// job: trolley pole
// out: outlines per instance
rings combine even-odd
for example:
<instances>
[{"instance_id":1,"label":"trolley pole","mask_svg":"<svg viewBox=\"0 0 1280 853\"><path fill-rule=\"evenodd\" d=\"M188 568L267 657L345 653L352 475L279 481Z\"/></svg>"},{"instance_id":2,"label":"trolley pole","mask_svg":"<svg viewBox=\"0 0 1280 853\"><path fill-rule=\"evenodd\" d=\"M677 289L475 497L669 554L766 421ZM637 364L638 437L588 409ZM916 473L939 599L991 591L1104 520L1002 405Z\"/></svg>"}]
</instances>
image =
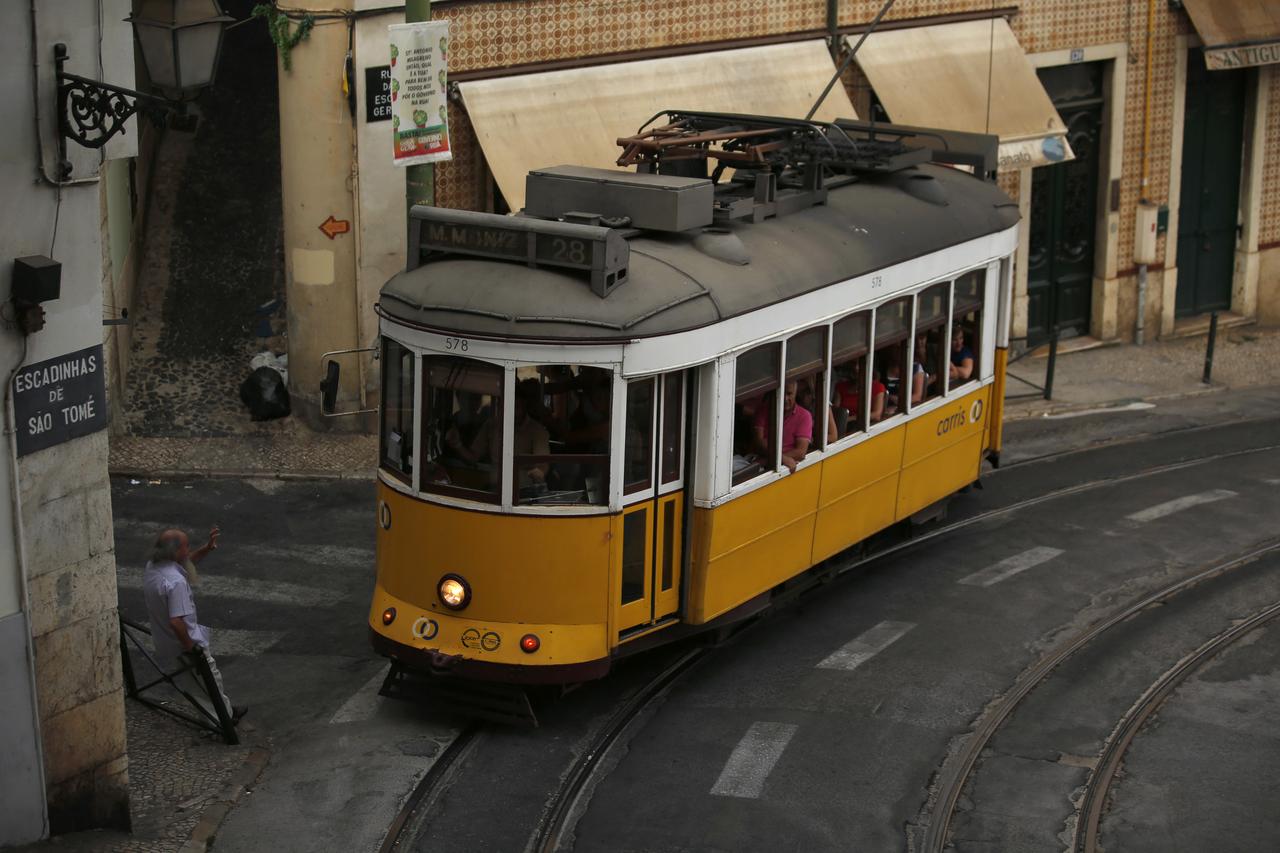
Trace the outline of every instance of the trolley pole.
<instances>
[{"instance_id":1,"label":"trolley pole","mask_svg":"<svg viewBox=\"0 0 1280 853\"><path fill-rule=\"evenodd\" d=\"M406 213L416 204L425 205L434 205L434 164L429 163L406 166ZM431 17L430 0L405 0L405 23L415 23L429 21Z\"/></svg>"}]
</instances>

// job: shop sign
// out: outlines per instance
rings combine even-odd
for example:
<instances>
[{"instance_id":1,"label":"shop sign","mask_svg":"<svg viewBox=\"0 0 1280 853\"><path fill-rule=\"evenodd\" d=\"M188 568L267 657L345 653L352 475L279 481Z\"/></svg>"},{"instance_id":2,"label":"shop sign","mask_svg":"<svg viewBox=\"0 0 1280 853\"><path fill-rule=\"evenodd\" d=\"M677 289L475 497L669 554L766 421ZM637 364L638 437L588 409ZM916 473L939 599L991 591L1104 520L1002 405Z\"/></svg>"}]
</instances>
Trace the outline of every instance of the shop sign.
<instances>
[{"instance_id":1,"label":"shop sign","mask_svg":"<svg viewBox=\"0 0 1280 853\"><path fill-rule=\"evenodd\" d=\"M391 112L394 164L404 166L452 159L447 124L447 71L448 21L389 25L390 59Z\"/></svg>"},{"instance_id":2,"label":"shop sign","mask_svg":"<svg viewBox=\"0 0 1280 853\"><path fill-rule=\"evenodd\" d=\"M1205 57L1206 65L1209 70L1223 70L1280 63L1280 41L1271 43L1216 49L1205 48Z\"/></svg>"},{"instance_id":3,"label":"shop sign","mask_svg":"<svg viewBox=\"0 0 1280 853\"><path fill-rule=\"evenodd\" d=\"M17 454L21 456L96 432L108 424L103 362L103 346L100 344L25 367L16 374L13 381L13 401L17 430Z\"/></svg>"}]
</instances>

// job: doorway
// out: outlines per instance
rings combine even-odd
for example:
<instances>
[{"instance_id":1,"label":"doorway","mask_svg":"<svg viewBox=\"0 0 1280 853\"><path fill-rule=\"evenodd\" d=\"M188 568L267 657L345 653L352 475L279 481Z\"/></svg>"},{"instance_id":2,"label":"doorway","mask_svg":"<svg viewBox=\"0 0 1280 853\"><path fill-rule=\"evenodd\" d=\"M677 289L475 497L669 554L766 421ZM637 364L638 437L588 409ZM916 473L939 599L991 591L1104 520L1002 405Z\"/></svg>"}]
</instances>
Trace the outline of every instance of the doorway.
<instances>
[{"instance_id":1,"label":"doorway","mask_svg":"<svg viewBox=\"0 0 1280 853\"><path fill-rule=\"evenodd\" d=\"M1236 244L1239 233L1238 215L1247 79L1244 70L1208 71L1201 50L1190 50L1187 57L1187 78L1177 241L1177 278L1174 316L1182 317L1231 308Z\"/></svg>"},{"instance_id":2,"label":"doorway","mask_svg":"<svg viewBox=\"0 0 1280 853\"><path fill-rule=\"evenodd\" d=\"M616 626L620 640L637 634L652 625L676 616L679 612L685 512L685 459L688 425L685 411L687 372L677 371L628 381L626 392L623 477L622 549L618 571Z\"/></svg>"},{"instance_id":3,"label":"doorway","mask_svg":"<svg viewBox=\"0 0 1280 853\"><path fill-rule=\"evenodd\" d=\"M1105 100L1103 62L1092 62L1038 69L1037 73L1067 129L1068 140L1076 158L1068 162L1033 168L1027 282L1028 306L1027 333L1031 345L1046 341L1055 330L1084 334L1089 330L1093 282L1098 185Z\"/></svg>"}]
</instances>

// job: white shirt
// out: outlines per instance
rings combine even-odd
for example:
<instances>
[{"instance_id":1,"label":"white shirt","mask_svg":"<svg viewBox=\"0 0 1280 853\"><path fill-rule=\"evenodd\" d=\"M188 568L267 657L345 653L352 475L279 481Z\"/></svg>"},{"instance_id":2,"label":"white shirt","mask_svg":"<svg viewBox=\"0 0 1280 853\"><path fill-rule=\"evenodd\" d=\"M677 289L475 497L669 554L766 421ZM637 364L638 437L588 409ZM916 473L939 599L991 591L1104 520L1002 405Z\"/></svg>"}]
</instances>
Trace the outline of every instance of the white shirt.
<instances>
[{"instance_id":1,"label":"white shirt","mask_svg":"<svg viewBox=\"0 0 1280 853\"><path fill-rule=\"evenodd\" d=\"M143 590L157 656L160 664L170 670L177 668L184 650L169 620L173 618L182 618L192 641L209 649L208 630L197 623L196 610L190 585L182 568L176 562L168 561L160 563L148 563L143 577Z\"/></svg>"}]
</instances>

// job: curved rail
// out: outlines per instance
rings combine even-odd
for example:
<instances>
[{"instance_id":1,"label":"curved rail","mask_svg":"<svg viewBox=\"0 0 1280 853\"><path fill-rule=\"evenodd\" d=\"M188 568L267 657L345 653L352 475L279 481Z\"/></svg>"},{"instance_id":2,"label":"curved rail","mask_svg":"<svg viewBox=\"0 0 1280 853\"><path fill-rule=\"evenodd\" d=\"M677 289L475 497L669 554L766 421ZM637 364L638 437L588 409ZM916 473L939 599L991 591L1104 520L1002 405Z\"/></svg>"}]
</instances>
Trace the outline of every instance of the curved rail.
<instances>
[{"instance_id":1,"label":"curved rail","mask_svg":"<svg viewBox=\"0 0 1280 853\"><path fill-rule=\"evenodd\" d=\"M1131 743L1146 721L1183 681L1227 647L1249 633L1280 615L1280 601L1256 613L1252 617L1212 638L1180 662L1151 687L1127 713L1107 743L1094 770L1090 775L1081 804L1073 849L1085 853L1096 852L1101 818L1111 784Z\"/></svg>"},{"instance_id":2,"label":"curved rail","mask_svg":"<svg viewBox=\"0 0 1280 853\"><path fill-rule=\"evenodd\" d=\"M1241 567L1280 549L1280 541L1274 540L1245 554L1214 565L1145 597L1103 620L1044 657L1020 676L1011 690L989 709L953 760L943 767L934 806L925 839L924 850L940 852L946 848L951 817L978 758L1003 723L1030 693L1057 667L1081 649L1115 626L1151 606L1171 599L1203 582Z\"/></svg>"},{"instance_id":3,"label":"curved rail","mask_svg":"<svg viewBox=\"0 0 1280 853\"><path fill-rule=\"evenodd\" d=\"M618 739L654 702L666 694L673 684L686 674L712 651L714 647L700 647L687 652L642 688L617 710L608 723L594 737L589 748L576 759L550 801L527 849L541 853L553 853L560 848L560 842L583 792L596 776L602 762Z\"/></svg>"},{"instance_id":4,"label":"curved rail","mask_svg":"<svg viewBox=\"0 0 1280 853\"><path fill-rule=\"evenodd\" d=\"M382 844L379 848L379 853L391 853L399 848L404 832L424 803L428 805L433 801L436 790L451 778L453 768L476 740L482 729L480 723L473 723L460 732L436 760L416 786L392 822Z\"/></svg>"}]
</instances>

